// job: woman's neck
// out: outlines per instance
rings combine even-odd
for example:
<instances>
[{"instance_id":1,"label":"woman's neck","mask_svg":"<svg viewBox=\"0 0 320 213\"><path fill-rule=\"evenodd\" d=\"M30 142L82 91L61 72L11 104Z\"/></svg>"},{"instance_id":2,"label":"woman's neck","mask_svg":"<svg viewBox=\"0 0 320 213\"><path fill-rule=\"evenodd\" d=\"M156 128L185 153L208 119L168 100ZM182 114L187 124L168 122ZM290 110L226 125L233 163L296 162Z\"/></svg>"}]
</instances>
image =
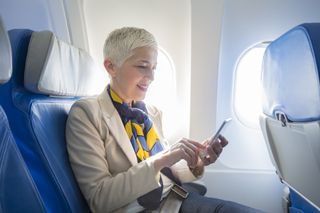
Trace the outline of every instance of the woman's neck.
<instances>
[{"instance_id":1,"label":"woman's neck","mask_svg":"<svg viewBox=\"0 0 320 213\"><path fill-rule=\"evenodd\" d=\"M134 101L135 100L127 100L124 98L123 97L123 96L120 89L116 86L111 83L110 82L110 87L123 102L127 104L127 105L131 107Z\"/></svg>"}]
</instances>

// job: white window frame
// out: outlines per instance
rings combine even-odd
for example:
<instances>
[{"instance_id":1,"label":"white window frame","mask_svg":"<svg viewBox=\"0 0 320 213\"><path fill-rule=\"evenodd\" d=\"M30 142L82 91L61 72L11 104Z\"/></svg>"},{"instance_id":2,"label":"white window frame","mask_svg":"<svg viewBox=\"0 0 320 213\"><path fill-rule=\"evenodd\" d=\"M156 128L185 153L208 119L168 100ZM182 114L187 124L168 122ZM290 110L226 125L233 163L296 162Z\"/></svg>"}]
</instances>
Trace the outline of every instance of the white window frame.
<instances>
[{"instance_id":1,"label":"white window frame","mask_svg":"<svg viewBox=\"0 0 320 213\"><path fill-rule=\"evenodd\" d=\"M233 96L233 110L236 118L244 125L249 128L258 129L260 128L259 123L259 116L262 112L261 99L261 83L260 79L262 68L263 58L264 52L266 48L270 42L261 42L250 47L244 51L240 56L236 64L235 69L234 75L235 75L234 79ZM240 79L243 78L247 78L242 76L240 78L241 73L238 73L245 71L239 66L246 66L242 63L249 63L243 60L248 60L249 54L258 49L264 48L261 58L260 72L255 75L253 81L250 79L244 84L244 79ZM252 69L250 73L254 72L254 70L259 71L257 67L253 67L256 65L254 63L260 63L260 62L254 62L253 65ZM238 87L244 85L246 84L247 88L245 88L241 91ZM246 103L239 106L240 99ZM253 104L255 105L252 108L244 109ZM245 96L243 90L247 90L248 93ZM239 95L244 95L240 98ZM253 85L256 84L256 86Z\"/></svg>"}]
</instances>

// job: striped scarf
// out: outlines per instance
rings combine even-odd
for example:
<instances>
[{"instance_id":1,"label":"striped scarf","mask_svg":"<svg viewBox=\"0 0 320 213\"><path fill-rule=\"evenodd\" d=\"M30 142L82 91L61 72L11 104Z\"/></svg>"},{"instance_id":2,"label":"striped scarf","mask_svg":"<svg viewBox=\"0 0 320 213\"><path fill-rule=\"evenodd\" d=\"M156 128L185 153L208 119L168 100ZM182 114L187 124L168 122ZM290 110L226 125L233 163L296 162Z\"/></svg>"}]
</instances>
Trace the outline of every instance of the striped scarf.
<instances>
[{"instance_id":1,"label":"striped scarf","mask_svg":"<svg viewBox=\"0 0 320 213\"><path fill-rule=\"evenodd\" d=\"M160 142L157 134L150 119L149 119L146 108L144 103L140 101L134 102L131 107L127 104L123 102L121 98L111 89L110 85L108 85L107 89L110 97L121 118L122 121L133 148L137 156L138 162L140 162L157 153L163 150L163 148ZM160 176L160 187L153 190L137 199L139 204L144 207L148 210L154 210L159 207L163 189L163 182ZM177 184L181 185L181 183L173 174L170 168L166 167L161 170L161 173L165 175Z\"/></svg>"},{"instance_id":2,"label":"striped scarf","mask_svg":"<svg viewBox=\"0 0 320 213\"><path fill-rule=\"evenodd\" d=\"M140 162L157 153L163 150L163 148L160 142L157 134L152 123L147 114L147 110L144 103L141 101L134 102L131 108L127 103L123 102L121 98L111 89L110 85L108 85L108 92L115 107L119 113L127 134L130 140L132 146L137 156L138 162Z\"/></svg>"}]
</instances>

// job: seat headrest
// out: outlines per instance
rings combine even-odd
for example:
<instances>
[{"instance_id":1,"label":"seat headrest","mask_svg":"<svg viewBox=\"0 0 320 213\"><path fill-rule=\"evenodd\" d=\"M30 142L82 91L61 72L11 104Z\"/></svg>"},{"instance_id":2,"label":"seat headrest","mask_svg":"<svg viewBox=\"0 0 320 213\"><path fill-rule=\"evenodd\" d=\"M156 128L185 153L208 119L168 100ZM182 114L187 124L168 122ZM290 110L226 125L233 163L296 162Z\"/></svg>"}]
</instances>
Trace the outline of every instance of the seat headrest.
<instances>
[{"instance_id":1,"label":"seat headrest","mask_svg":"<svg viewBox=\"0 0 320 213\"><path fill-rule=\"evenodd\" d=\"M89 96L99 94L103 88L97 88L98 82L101 82L101 76L103 71L99 68L90 55L85 51L75 47L59 39L50 31L42 31L40 32L33 32L29 44L24 73L24 85L26 89L32 92L41 94L59 96Z\"/></svg>"},{"instance_id":2,"label":"seat headrest","mask_svg":"<svg viewBox=\"0 0 320 213\"><path fill-rule=\"evenodd\" d=\"M280 37L271 43L267 48L264 55L262 75L263 97L263 112L267 115L276 118L276 113L280 112L285 115L290 121L301 122L320 120L320 85L319 81L320 55L320 23L309 23L297 26Z\"/></svg>"},{"instance_id":3,"label":"seat headrest","mask_svg":"<svg viewBox=\"0 0 320 213\"><path fill-rule=\"evenodd\" d=\"M10 78L12 74L12 55L10 41L8 35L8 34L5 28L2 20L0 16L0 84L3 83L7 82Z\"/></svg>"}]
</instances>

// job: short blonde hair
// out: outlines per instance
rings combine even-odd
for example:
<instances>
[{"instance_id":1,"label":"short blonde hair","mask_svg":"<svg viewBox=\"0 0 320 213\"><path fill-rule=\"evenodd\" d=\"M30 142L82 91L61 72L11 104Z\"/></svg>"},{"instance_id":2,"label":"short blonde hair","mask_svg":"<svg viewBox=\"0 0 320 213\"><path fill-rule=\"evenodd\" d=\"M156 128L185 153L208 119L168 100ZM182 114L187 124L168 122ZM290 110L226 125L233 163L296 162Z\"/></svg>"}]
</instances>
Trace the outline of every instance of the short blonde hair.
<instances>
[{"instance_id":1,"label":"short blonde hair","mask_svg":"<svg viewBox=\"0 0 320 213\"><path fill-rule=\"evenodd\" d=\"M133 49L140 47L153 47L157 49L157 43L153 35L145 29L133 27L122 27L124 28L117 29L111 32L108 36L105 42L103 51L104 55L104 59L108 58L114 63L118 66L121 66L126 59L131 56Z\"/></svg>"}]
</instances>

